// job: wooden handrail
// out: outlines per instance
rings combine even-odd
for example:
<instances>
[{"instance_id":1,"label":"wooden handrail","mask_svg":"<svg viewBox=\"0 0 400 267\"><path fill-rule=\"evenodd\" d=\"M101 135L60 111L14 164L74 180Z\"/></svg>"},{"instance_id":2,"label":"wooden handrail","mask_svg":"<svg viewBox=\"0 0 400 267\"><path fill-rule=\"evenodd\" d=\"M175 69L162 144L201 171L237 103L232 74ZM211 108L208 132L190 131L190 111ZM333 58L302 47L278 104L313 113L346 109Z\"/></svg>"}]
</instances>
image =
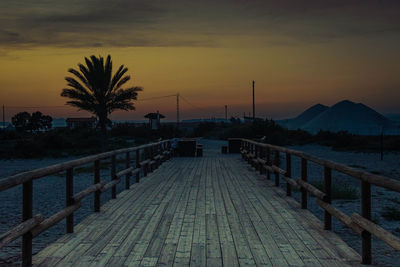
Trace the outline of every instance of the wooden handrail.
<instances>
[{"instance_id":1,"label":"wooden handrail","mask_svg":"<svg viewBox=\"0 0 400 267\"><path fill-rule=\"evenodd\" d=\"M144 161L150 161L150 157L154 155L155 148L160 152L170 149L170 140L166 140L135 147L120 149L65 162L30 171L17 174L0 180L0 192L14 187L19 185L23 185L23 204L22 223L10 230L0 236L0 248L6 245L19 237L23 236L22 249L22 266L32 266L32 239L44 231L48 229L62 220L66 218L66 232L71 234L74 230L74 212L79 209L82 205L80 201L94 192L94 212L100 212L100 194L108 189L112 189L112 198L116 198L116 185L120 182L123 175L126 175L126 189L129 189L129 179L132 174L136 174L136 182L139 182L140 170L140 163ZM66 171L66 208L45 219L40 215L33 216L33 180L57 173L62 171ZM94 184L74 195L73 189L74 177L74 168L89 163L94 163ZM100 160L107 158L111 158L111 181L107 183L100 181ZM126 165L124 170L117 172L117 165L116 156L126 153ZM130 166L130 152L136 152L136 163L134 168ZM144 158L140 159L141 154L141 150L145 150ZM147 152L151 150L151 155Z\"/></svg>"},{"instance_id":2,"label":"wooden handrail","mask_svg":"<svg viewBox=\"0 0 400 267\"><path fill-rule=\"evenodd\" d=\"M350 228L359 235L361 236L364 229L359 226L353 222L352 218L348 216L347 215L331 205L323 201L324 200L317 199L317 204L327 211L336 218L344 224Z\"/></svg>"},{"instance_id":3,"label":"wooden handrail","mask_svg":"<svg viewBox=\"0 0 400 267\"><path fill-rule=\"evenodd\" d=\"M303 152L269 144L260 143L252 140L242 139L241 151L243 158L247 160L251 163L258 162L263 166L254 166L258 169L265 169L267 172L267 179L270 179L270 172L275 174L275 185L279 187L279 179L280 175L286 182L287 188L287 195L291 195L290 186L296 186L301 189L301 206L303 209L307 208L307 192L317 197L317 204L324 209L324 229L331 230L331 216L333 216L361 236L362 242L362 264L371 264L371 233L397 250L400 250L400 239L377 225L371 221L371 185L377 186L397 192L400 192L400 181L395 180L387 177L358 170L345 165L311 155ZM355 213L350 217L335 208L331 205L331 171L334 170L348 175L361 181L361 215ZM307 170L308 161L315 163L324 167L324 175L325 193L307 182L308 171ZM290 156L298 156L301 160L301 178L294 180L291 177L291 161ZM279 167L279 152L286 153L286 171ZM262 160L258 151L268 151ZM271 164L271 154L274 154L274 162Z\"/></svg>"},{"instance_id":4,"label":"wooden handrail","mask_svg":"<svg viewBox=\"0 0 400 267\"><path fill-rule=\"evenodd\" d=\"M80 192L74 195L73 198L74 202L78 202L80 201L91 194L92 193L102 189L105 185L105 183L104 182L100 182L96 184L95 184Z\"/></svg>"},{"instance_id":5,"label":"wooden handrail","mask_svg":"<svg viewBox=\"0 0 400 267\"><path fill-rule=\"evenodd\" d=\"M170 141L168 140L155 143L143 145L135 147L120 149L86 157L57 164L17 174L0 180L0 192L11 188L24 183L25 182L43 177L63 171L72 168L99 160L107 158L116 155L128 152L132 152L150 147L155 145L164 143Z\"/></svg>"},{"instance_id":6,"label":"wooden handrail","mask_svg":"<svg viewBox=\"0 0 400 267\"><path fill-rule=\"evenodd\" d=\"M360 227L375 235L377 237L389 245L396 250L400 250L400 238L397 237L379 226L369 220L368 220L364 218L358 214L354 213L350 217L352 221Z\"/></svg>"},{"instance_id":7,"label":"wooden handrail","mask_svg":"<svg viewBox=\"0 0 400 267\"><path fill-rule=\"evenodd\" d=\"M81 201L76 203L66 208L46 219L31 231L33 237L35 237L44 231L48 229L59 222L60 221L70 215L75 211L79 209L82 205Z\"/></svg>"},{"instance_id":8,"label":"wooden handrail","mask_svg":"<svg viewBox=\"0 0 400 267\"><path fill-rule=\"evenodd\" d=\"M378 175L363 171L332 161L320 158L303 152L273 145L261 143L246 139L241 140L252 144L256 144L262 147L268 148L293 155L332 169L348 175L353 177L367 182L371 184L391 190L398 192L400 192L400 181L395 180L381 175Z\"/></svg>"},{"instance_id":9,"label":"wooden handrail","mask_svg":"<svg viewBox=\"0 0 400 267\"><path fill-rule=\"evenodd\" d=\"M17 226L0 236L0 249L9 243L20 237L22 235L28 232L41 223L44 219L44 218L40 213L32 218L23 222Z\"/></svg>"}]
</instances>

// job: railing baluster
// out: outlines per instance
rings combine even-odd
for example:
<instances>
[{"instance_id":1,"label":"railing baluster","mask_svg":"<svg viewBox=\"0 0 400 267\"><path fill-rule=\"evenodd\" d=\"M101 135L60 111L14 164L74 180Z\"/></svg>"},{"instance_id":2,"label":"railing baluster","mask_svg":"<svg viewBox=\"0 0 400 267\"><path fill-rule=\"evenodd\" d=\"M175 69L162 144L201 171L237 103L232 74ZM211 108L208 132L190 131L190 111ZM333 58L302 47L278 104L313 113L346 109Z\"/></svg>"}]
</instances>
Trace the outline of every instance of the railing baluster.
<instances>
[{"instance_id":1,"label":"railing baluster","mask_svg":"<svg viewBox=\"0 0 400 267\"><path fill-rule=\"evenodd\" d=\"M278 150L275 150L274 165L278 167L280 166L280 158L279 160L280 154ZM275 186L279 186L279 172L275 171Z\"/></svg>"},{"instance_id":2,"label":"railing baluster","mask_svg":"<svg viewBox=\"0 0 400 267\"><path fill-rule=\"evenodd\" d=\"M94 184L96 184L100 182L100 160L95 160L94 163ZM102 191L98 190L94 192L94 212L99 212L100 210L100 196L101 192Z\"/></svg>"},{"instance_id":3,"label":"railing baluster","mask_svg":"<svg viewBox=\"0 0 400 267\"><path fill-rule=\"evenodd\" d=\"M270 168L271 164L271 158L270 160L271 152L269 146L267 149L267 155L266 155L267 157L266 158L267 164ZM267 174L267 180L270 180L270 172L268 168L266 172Z\"/></svg>"},{"instance_id":4,"label":"railing baluster","mask_svg":"<svg viewBox=\"0 0 400 267\"><path fill-rule=\"evenodd\" d=\"M33 181L31 180L24 183L23 184L23 198L22 217L22 221L25 221L32 218L33 216ZM31 266L32 264L32 233L29 231L22 236L22 266Z\"/></svg>"},{"instance_id":5,"label":"railing baluster","mask_svg":"<svg viewBox=\"0 0 400 267\"><path fill-rule=\"evenodd\" d=\"M130 188L130 179L131 173L127 173L126 175L125 188L128 189ZM127 169L130 168L130 152L126 152L126 167Z\"/></svg>"},{"instance_id":6,"label":"railing baluster","mask_svg":"<svg viewBox=\"0 0 400 267\"><path fill-rule=\"evenodd\" d=\"M74 204L73 193L74 193L73 186L74 188L73 173L73 168L68 168L66 174L66 207L70 206ZM73 233L74 231L74 214L72 213L66 217L66 232L69 233Z\"/></svg>"},{"instance_id":7,"label":"railing baluster","mask_svg":"<svg viewBox=\"0 0 400 267\"><path fill-rule=\"evenodd\" d=\"M113 155L111 158L111 180L115 180L116 178L116 155ZM116 185L113 185L112 188L112 193L111 191L112 199L114 199L116 198Z\"/></svg>"},{"instance_id":8,"label":"railing baluster","mask_svg":"<svg viewBox=\"0 0 400 267\"><path fill-rule=\"evenodd\" d=\"M265 159L265 149L266 148L262 147L260 149L260 159ZM264 166L260 161L259 166L259 173L262 175L264 172Z\"/></svg>"},{"instance_id":9,"label":"railing baluster","mask_svg":"<svg viewBox=\"0 0 400 267\"><path fill-rule=\"evenodd\" d=\"M287 152L286 153L286 177L291 178L291 154ZM291 196L291 185L288 181L286 184L286 194L287 196Z\"/></svg>"},{"instance_id":10,"label":"railing baluster","mask_svg":"<svg viewBox=\"0 0 400 267\"><path fill-rule=\"evenodd\" d=\"M140 149L137 149L136 152L136 168L140 168ZM138 172L136 172L136 183L139 183L140 181L140 171Z\"/></svg>"},{"instance_id":11,"label":"railing baluster","mask_svg":"<svg viewBox=\"0 0 400 267\"><path fill-rule=\"evenodd\" d=\"M259 156L259 152L258 154L259 149L258 145L253 146L255 147L255 151L254 155L255 155L254 159L257 160ZM252 165L254 166L257 171L258 171L259 168L258 161L252 161Z\"/></svg>"},{"instance_id":12,"label":"railing baluster","mask_svg":"<svg viewBox=\"0 0 400 267\"><path fill-rule=\"evenodd\" d=\"M371 218L371 187L370 183L363 181L361 181L361 214L365 219L370 220ZM362 264L371 264L372 259L371 250L371 233L367 231L363 231L361 236L362 240Z\"/></svg>"},{"instance_id":13,"label":"railing baluster","mask_svg":"<svg viewBox=\"0 0 400 267\"><path fill-rule=\"evenodd\" d=\"M307 160L303 158L301 160L301 180L304 180L302 181L307 182ZM306 189L302 187L301 190L301 208L303 209L307 209L307 191Z\"/></svg>"},{"instance_id":14,"label":"railing baluster","mask_svg":"<svg viewBox=\"0 0 400 267\"><path fill-rule=\"evenodd\" d=\"M325 166L324 167L324 179L326 199L325 200L326 203L331 204L331 169ZM324 209L324 229L327 230L331 230L332 226L332 219L331 215L328 211Z\"/></svg>"}]
</instances>

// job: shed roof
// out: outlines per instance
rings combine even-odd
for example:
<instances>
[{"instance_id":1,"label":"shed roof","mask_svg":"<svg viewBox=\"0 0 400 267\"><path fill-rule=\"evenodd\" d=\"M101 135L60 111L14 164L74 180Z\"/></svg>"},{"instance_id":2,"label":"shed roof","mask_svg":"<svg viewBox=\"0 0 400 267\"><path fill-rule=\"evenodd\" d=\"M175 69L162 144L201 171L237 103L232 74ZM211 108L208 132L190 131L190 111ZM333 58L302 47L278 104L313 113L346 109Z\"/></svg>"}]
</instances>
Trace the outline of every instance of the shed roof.
<instances>
[{"instance_id":1,"label":"shed roof","mask_svg":"<svg viewBox=\"0 0 400 267\"><path fill-rule=\"evenodd\" d=\"M160 119L165 118L165 116L160 113L149 113L144 116L146 118L153 119L157 119L157 114L158 114Z\"/></svg>"}]
</instances>

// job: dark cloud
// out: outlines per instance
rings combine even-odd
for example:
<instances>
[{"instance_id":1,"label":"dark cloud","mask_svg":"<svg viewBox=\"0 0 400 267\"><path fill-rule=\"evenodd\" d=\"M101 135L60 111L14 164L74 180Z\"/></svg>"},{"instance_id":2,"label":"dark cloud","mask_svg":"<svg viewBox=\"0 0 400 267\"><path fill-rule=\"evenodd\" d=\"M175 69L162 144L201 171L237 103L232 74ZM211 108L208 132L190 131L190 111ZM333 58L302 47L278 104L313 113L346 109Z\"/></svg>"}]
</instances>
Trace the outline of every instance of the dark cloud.
<instances>
[{"instance_id":1,"label":"dark cloud","mask_svg":"<svg viewBox=\"0 0 400 267\"><path fill-rule=\"evenodd\" d=\"M244 0L195 1L181 0L158 1L138 0L119 0L53 1L47 0L27 1L2 0L0 4L0 46L5 47L49 46L80 47L118 46L122 47L137 46L219 46L226 45L230 37L245 36L257 36L268 44L328 42L334 39L360 37L373 38L383 35L397 35L400 31L400 1L396 0L371 1L367 0L323 0L296 1L282 0L278 1Z\"/></svg>"}]
</instances>

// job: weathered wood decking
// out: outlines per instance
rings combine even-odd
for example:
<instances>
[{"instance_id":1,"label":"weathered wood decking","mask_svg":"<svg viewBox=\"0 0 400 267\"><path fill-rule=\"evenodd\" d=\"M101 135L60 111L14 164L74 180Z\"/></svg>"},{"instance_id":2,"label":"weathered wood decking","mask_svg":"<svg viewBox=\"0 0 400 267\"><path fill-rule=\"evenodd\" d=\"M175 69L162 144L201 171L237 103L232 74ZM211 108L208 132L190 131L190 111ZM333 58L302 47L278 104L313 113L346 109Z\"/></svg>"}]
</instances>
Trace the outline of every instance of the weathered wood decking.
<instances>
[{"instance_id":1,"label":"weathered wood decking","mask_svg":"<svg viewBox=\"0 0 400 267\"><path fill-rule=\"evenodd\" d=\"M321 222L307 210L300 209L298 203L289 197L285 197L283 191L275 187L262 176L251 170L238 156L209 154L202 158L173 158L129 190L123 191L118 197L102 206L101 212L93 214L75 227L75 233L66 235L33 257L33 264L43 266L162 266L166 265L219 266L263 266L267 265L284 266L332 266L359 265L360 256L331 231L324 231Z\"/></svg>"}]
</instances>

